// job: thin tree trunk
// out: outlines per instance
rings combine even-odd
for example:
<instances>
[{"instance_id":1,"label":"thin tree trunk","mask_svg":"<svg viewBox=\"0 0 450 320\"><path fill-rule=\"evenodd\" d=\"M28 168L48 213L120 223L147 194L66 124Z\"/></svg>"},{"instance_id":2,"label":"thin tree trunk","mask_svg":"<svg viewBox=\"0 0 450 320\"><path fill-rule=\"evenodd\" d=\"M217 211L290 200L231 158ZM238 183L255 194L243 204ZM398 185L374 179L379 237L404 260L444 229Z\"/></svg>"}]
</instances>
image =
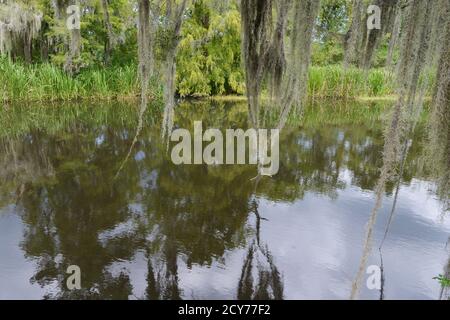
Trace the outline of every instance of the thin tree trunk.
<instances>
[{"instance_id":1,"label":"thin tree trunk","mask_svg":"<svg viewBox=\"0 0 450 320\"><path fill-rule=\"evenodd\" d=\"M31 64L32 60L32 39L31 35L29 31L26 31L23 35L23 47L24 59L27 64Z\"/></svg>"},{"instance_id":2,"label":"thin tree trunk","mask_svg":"<svg viewBox=\"0 0 450 320\"><path fill-rule=\"evenodd\" d=\"M67 56L66 63L64 69L71 75L73 75L79 71L79 64L77 60L79 58L81 51L81 30L78 28L73 28L70 30L70 34L69 51ZM79 0L71 0L71 4L79 6Z\"/></svg>"},{"instance_id":3,"label":"thin tree trunk","mask_svg":"<svg viewBox=\"0 0 450 320\"><path fill-rule=\"evenodd\" d=\"M361 41L363 33L363 27L364 5L363 0L353 0L352 7L352 19L350 28L346 36L344 58L344 68L346 68L350 65L355 63L357 60L360 45L359 44Z\"/></svg>"},{"instance_id":4,"label":"thin tree trunk","mask_svg":"<svg viewBox=\"0 0 450 320\"><path fill-rule=\"evenodd\" d=\"M107 30L107 36L105 45L104 60L105 65L109 65L110 63L111 57L111 53L113 48L114 42L114 36L109 14L108 7L109 7L108 2L108 0L102 0L103 17L106 30Z\"/></svg>"},{"instance_id":5,"label":"thin tree trunk","mask_svg":"<svg viewBox=\"0 0 450 320\"><path fill-rule=\"evenodd\" d=\"M389 41L388 52L386 60L386 66L390 69L392 69L393 63L393 57L396 46L399 38L401 26L402 16L402 11L400 7L400 5L397 5L395 16L394 24L390 39Z\"/></svg>"},{"instance_id":6,"label":"thin tree trunk","mask_svg":"<svg viewBox=\"0 0 450 320\"><path fill-rule=\"evenodd\" d=\"M139 70L139 75L141 82L141 96L146 95L147 88L148 84L152 71L152 50L150 22L150 0L139 0L138 15L138 48Z\"/></svg>"}]
</instances>

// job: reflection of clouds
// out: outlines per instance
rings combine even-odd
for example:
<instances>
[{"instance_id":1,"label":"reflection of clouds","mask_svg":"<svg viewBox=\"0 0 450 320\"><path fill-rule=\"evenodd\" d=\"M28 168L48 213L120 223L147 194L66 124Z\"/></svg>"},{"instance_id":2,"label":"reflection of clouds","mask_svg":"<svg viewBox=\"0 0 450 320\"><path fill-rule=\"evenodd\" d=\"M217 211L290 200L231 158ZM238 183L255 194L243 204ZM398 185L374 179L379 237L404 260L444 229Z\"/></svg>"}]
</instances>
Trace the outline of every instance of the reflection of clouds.
<instances>
[{"instance_id":1,"label":"reflection of clouds","mask_svg":"<svg viewBox=\"0 0 450 320\"><path fill-rule=\"evenodd\" d=\"M139 153L138 151L134 157L135 160L137 161L141 161L145 159L146 157L146 156L145 152L141 151L139 151Z\"/></svg>"},{"instance_id":2,"label":"reflection of clouds","mask_svg":"<svg viewBox=\"0 0 450 320\"><path fill-rule=\"evenodd\" d=\"M98 236L98 240L103 244L101 245L106 246L110 240L112 240L129 236L133 236L136 232L139 226L136 221L130 220L117 224L114 228L101 232Z\"/></svg>"},{"instance_id":3,"label":"reflection of clouds","mask_svg":"<svg viewBox=\"0 0 450 320\"><path fill-rule=\"evenodd\" d=\"M352 187L339 192L338 201L308 193L303 201L299 201L292 204L261 200L259 209L262 217L267 218L261 225L261 241L270 244L270 250L284 279L285 299L348 299L352 276L356 270L362 248L365 226L373 201L373 194ZM384 259L386 282L385 288L386 298L434 299L438 297L440 288L438 283L432 278L441 272L447 258L444 245L448 235L449 224L440 225L436 218L439 214L439 204L433 197L425 195L426 183L415 181L411 186L403 186L400 192L396 214L389 234L384 247ZM178 275L183 298L208 299L227 299L236 298L236 281L240 276L243 259L246 255L246 250L241 248L233 251L227 251L223 257L216 257L209 266L201 266L194 264L188 269L182 255L178 258ZM146 261L138 255L130 262L116 262L113 269L127 268L134 288L134 296L141 297L145 289L140 283L144 278ZM376 226L374 237L374 248L368 264L379 264L377 248L381 240L393 198L388 198L381 209L379 221ZM379 292L367 290L363 285L361 298L378 299ZM248 224L253 225L254 216L250 215Z\"/></svg>"},{"instance_id":4,"label":"reflection of clouds","mask_svg":"<svg viewBox=\"0 0 450 320\"><path fill-rule=\"evenodd\" d=\"M145 251L140 250L128 261L115 261L105 269L114 277L119 277L121 273L125 273L129 276L131 285L133 290L132 295L127 298L131 299L143 299L145 296L145 291L147 286L147 282L146 278L147 274L147 260L145 256Z\"/></svg>"},{"instance_id":5,"label":"reflection of clouds","mask_svg":"<svg viewBox=\"0 0 450 320\"><path fill-rule=\"evenodd\" d=\"M159 176L158 174L158 170L155 169L150 172L147 172L144 168L140 176L140 184L139 182L140 187L144 188L145 189L155 190L157 187L157 180Z\"/></svg>"},{"instance_id":6,"label":"reflection of clouds","mask_svg":"<svg viewBox=\"0 0 450 320\"><path fill-rule=\"evenodd\" d=\"M365 225L374 198L362 197L356 188L339 191L339 202L334 202L325 198L319 199L311 194L307 194L303 202L297 202L293 205L279 204L274 205L263 201L260 208L261 214L270 220L262 225L262 239L271 244L271 250L278 266L285 279L285 296L289 299L330 298L347 299L351 285L351 276L356 270L364 236ZM395 219L385 245L384 253L386 280L386 298L419 298L436 299L439 293L439 284L432 278L441 272L446 260L444 245L448 235L448 223L444 228L435 220L439 213L439 205L437 201L420 193L409 190L410 186L401 188ZM375 229L374 240L375 246L368 264L379 264L377 248L382 236L392 200L390 197L380 211L380 220ZM366 290L364 286L361 298L378 299L378 292ZM411 197L415 200L422 205L411 209ZM426 211L430 215L424 216L416 213Z\"/></svg>"},{"instance_id":7,"label":"reflection of clouds","mask_svg":"<svg viewBox=\"0 0 450 320\"><path fill-rule=\"evenodd\" d=\"M30 280L33 276L36 268L36 262L25 258L23 252L20 248L20 243L23 239L23 226L20 217L10 212L14 212L14 208L7 208L0 209L0 300L5 299L41 299L43 292L38 284L30 284Z\"/></svg>"},{"instance_id":8,"label":"reflection of clouds","mask_svg":"<svg viewBox=\"0 0 450 320\"><path fill-rule=\"evenodd\" d=\"M403 204L411 210L413 214L422 219L427 220L431 223L442 224L442 226L450 231L450 219L445 219L440 221L442 209L442 204L434 199L437 198L429 192L436 187L431 183L425 183L413 178L409 186L402 186L400 197L406 200Z\"/></svg>"},{"instance_id":9,"label":"reflection of clouds","mask_svg":"<svg viewBox=\"0 0 450 320\"><path fill-rule=\"evenodd\" d=\"M103 144L105 140L105 136L104 134L100 134L97 138L96 136L95 142L97 146L99 146Z\"/></svg>"},{"instance_id":10,"label":"reflection of clouds","mask_svg":"<svg viewBox=\"0 0 450 320\"><path fill-rule=\"evenodd\" d=\"M357 267L366 223L373 201L373 194L353 186L340 191L337 201L315 194L307 193L304 200L289 204L261 199L259 209L261 216L269 220L261 222L261 241L269 244L274 260L284 279L284 294L287 299L304 298L331 298L344 299L348 298L352 277ZM444 245L447 240L450 225L447 220L441 225L438 220L440 207L438 201L426 193L429 184L414 179L410 186L402 186L393 223L384 247L386 286L386 298L410 298L433 299L439 296L439 283L431 278L440 273L447 260L447 254ZM223 257L215 257L210 265L201 266L194 263L189 269L182 254L178 258L178 276L183 298L208 299L235 298L237 281L241 274L241 267L247 250L240 248L225 253ZM7 207L0 216L0 288L8 288L8 292L0 289L0 298L41 298L43 291L37 284L30 285L29 281L36 267L33 261L25 259L19 245L22 240L22 223L19 217L8 214ZM129 261L115 261L106 268L115 276L125 269L131 280L134 296L138 298L144 297L146 285L147 263L144 252L139 250ZM380 219L375 228L374 247L369 264L379 264L377 249L382 236L393 198L387 198L380 212ZM114 239L136 233L134 222L130 220L98 235L100 239ZM364 285L361 298L378 299L378 292L366 290ZM142 204L136 203L128 208L137 216L142 210ZM340 177L347 182L351 177L348 172L342 171ZM254 215L250 215L248 223L254 226ZM46 287L47 293L52 288Z\"/></svg>"},{"instance_id":11,"label":"reflection of clouds","mask_svg":"<svg viewBox=\"0 0 450 320\"><path fill-rule=\"evenodd\" d=\"M214 260L210 267L201 267L195 263L190 270L185 264L179 264L180 287L183 288L183 297L187 299L235 299L237 290L236 286L241 274L243 260L247 253L246 249L238 249L231 251L226 251L224 259Z\"/></svg>"}]
</instances>

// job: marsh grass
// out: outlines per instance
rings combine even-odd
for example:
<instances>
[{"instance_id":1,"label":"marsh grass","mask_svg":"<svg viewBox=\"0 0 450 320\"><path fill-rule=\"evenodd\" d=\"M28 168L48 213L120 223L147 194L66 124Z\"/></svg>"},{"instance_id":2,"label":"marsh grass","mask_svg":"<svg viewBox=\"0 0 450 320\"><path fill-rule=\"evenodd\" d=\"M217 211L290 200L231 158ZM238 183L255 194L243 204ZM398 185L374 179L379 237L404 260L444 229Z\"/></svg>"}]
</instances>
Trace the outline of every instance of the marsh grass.
<instances>
[{"instance_id":1,"label":"marsh grass","mask_svg":"<svg viewBox=\"0 0 450 320\"><path fill-rule=\"evenodd\" d=\"M20 63L13 63L5 58L0 58L0 99L4 101L39 101L74 100L86 98L99 99L110 99L120 97L133 97L138 95L139 91L139 85L136 74L136 68L133 66L114 67L102 69L88 69L83 71L74 77L70 77L59 68L50 64L43 64L26 66ZM155 79L151 83L152 88L151 92L158 94L161 90Z\"/></svg>"},{"instance_id":2,"label":"marsh grass","mask_svg":"<svg viewBox=\"0 0 450 320\"><path fill-rule=\"evenodd\" d=\"M93 68L84 70L72 78L59 68L51 64L25 65L21 63L14 63L3 57L0 61L0 100L5 101L48 101L88 99L100 99L104 100L137 98L141 90L137 76L136 66L132 65L122 66L114 66L107 68ZM315 99L327 98L342 99L362 98L368 99L391 97L395 94L395 80L393 74L385 69L370 69L366 75L362 69L350 68L345 70L342 66L336 65L332 66L314 66L309 69L308 97ZM162 93L162 85L160 80L156 77L150 80L150 91L153 96L160 97ZM242 96L233 96L231 100L246 99ZM431 88L434 83L433 79L429 86Z\"/></svg>"},{"instance_id":3,"label":"marsh grass","mask_svg":"<svg viewBox=\"0 0 450 320\"><path fill-rule=\"evenodd\" d=\"M348 98L362 96L385 96L395 94L395 88L393 75L384 69L370 69L366 75L363 70L355 68L350 68L346 70L340 66L326 66L324 67L312 67L310 70L309 84L308 88L309 92L309 96L320 97L329 97Z\"/></svg>"}]
</instances>

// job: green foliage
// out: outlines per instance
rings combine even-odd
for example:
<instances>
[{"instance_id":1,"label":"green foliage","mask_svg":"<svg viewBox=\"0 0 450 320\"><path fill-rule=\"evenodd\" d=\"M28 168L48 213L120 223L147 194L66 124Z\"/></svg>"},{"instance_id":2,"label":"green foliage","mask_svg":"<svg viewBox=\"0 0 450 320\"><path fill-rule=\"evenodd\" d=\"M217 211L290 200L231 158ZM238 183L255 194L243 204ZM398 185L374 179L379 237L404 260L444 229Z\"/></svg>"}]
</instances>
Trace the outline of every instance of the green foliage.
<instances>
[{"instance_id":1,"label":"green foliage","mask_svg":"<svg viewBox=\"0 0 450 320\"><path fill-rule=\"evenodd\" d=\"M80 73L71 79L61 70L67 59L69 36L64 16L57 20L52 0L37 0L30 3L43 13L42 35L34 40L33 66L27 66L19 62L11 63L6 57L0 60L1 99L5 100L22 99L42 100L47 99L71 99L83 97L102 97L131 96L139 94L137 78L137 35L135 2L128 0L108 1L108 9L113 36L110 64L105 68L105 50L108 36L100 0L82 1L81 33L82 51L75 63L82 67ZM238 3L234 1L227 2L208 0L197 0L190 3L185 12L177 58L176 87L180 97L243 94L245 90L245 80L241 57L241 22ZM341 68L344 52L344 36L348 29L351 6L349 0L322 0L320 13L317 18L312 51L312 61L308 91L310 97L332 97L381 96L394 94L395 89L393 75L384 69L389 35L382 40L373 60L374 67L365 74L362 70L351 68L345 71ZM164 11L153 26L160 26L155 30L154 53L157 67L163 63L170 34L164 26ZM162 86L153 78L153 92L158 95ZM41 53L47 43L50 64Z\"/></svg>"},{"instance_id":2,"label":"green foliage","mask_svg":"<svg viewBox=\"0 0 450 320\"><path fill-rule=\"evenodd\" d=\"M348 26L349 14L349 4L347 0L321 0L321 7L316 27L317 31L317 35L321 42L326 42L334 38L339 37L346 32Z\"/></svg>"},{"instance_id":3,"label":"green foliage","mask_svg":"<svg viewBox=\"0 0 450 320\"><path fill-rule=\"evenodd\" d=\"M10 100L67 100L83 98L97 98L108 99L116 97L132 97L138 95L139 91L139 85L137 78L136 66L132 65L118 66L114 66L106 69L93 67L82 70L81 73L74 77L70 77L60 68L53 64L47 63L36 65L25 65L21 63L13 63L8 59L4 58L0 58L0 74L1 92L0 99L5 101ZM150 86L153 97L161 98L161 85L157 83L156 79L152 79Z\"/></svg>"},{"instance_id":4,"label":"green foliage","mask_svg":"<svg viewBox=\"0 0 450 320\"><path fill-rule=\"evenodd\" d=\"M140 91L135 64L115 65L108 68L90 67L82 70L78 75L71 77L60 68L50 63L46 63L35 65L26 65L22 63L14 63L6 58L0 58L0 100L67 100L81 98L101 98L105 99L138 96ZM393 75L384 69L371 69L367 75L367 81L363 70L352 68L345 70L340 66L312 66L309 73L308 96L314 97L354 98L360 96L378 97L394 94L395 89ZM193 95L202 96L235 92L241 94L244 89L243 75L238 67L234 69L224 69L214 64L214 60L210 55L202 58L210 61L208 70L202 69L203 65L196 63L201 57L195 56L189 56L181 55L178 70L178 88L180 96ZM150 91L154 97L161 98L162 84L157 78L153 78L150 85ZM216 58L225 53L217 52Z\"/></svg>"},{"instance_id":5,"label":"green foliage","mask_svg":"<svg viewBox=\"0 0 450 320\"><path fill-rule=\"evenodd\" d=\"M310 68L309 85L308 87L310 96L329 97L335 97L348 98L362 96L382 96L394 94L395 86L392 75L383 69L372 69L368 72L367 79L363 70L355 68L350 68L346 70L341 66L328 66L324 67L314 67Z\"/></svg>"},{"instance_id":6,"label":"green foliage","mask_svg":"<svg viewBox=\"0 0 450 320\"><path fill-rule=\"evenodd\" d=\"M437 275L439 276L433 278L433 279L438 280L442 287L450 287L450 279L446 277L445 276L440 274L441 275Z\"/></svg>"},{"instance_id":7,"label":"green foliage","mask_svg":"<svg viewBox=\"0 0 450 320\"><path fill-rule=\"evenodd\" d=\"M181 42L177 62L177 87L180 95L184 96L193 95L198 95L202 96L235 93L242 94L244 90L244 75L241 67L240 46L240 16L236 7L226 12L222 15L212 9L203 1L198 1L190 13L190 17L185 21L182 33L183 38Z\"/></svg>"},{"instance_id":8,"label":"green foliage","mask_svg":"<svg viewBox=\"0 0 450 320\"><path fill-rule=\"evenodd\" d=\"M333 42L334 41L330 41L325 43L313 43L312 50L312 65L317 66L323 66L334 65L340 63L343 59L344 54L344 50L342 44Z\"/></svg>"}]
</instances>

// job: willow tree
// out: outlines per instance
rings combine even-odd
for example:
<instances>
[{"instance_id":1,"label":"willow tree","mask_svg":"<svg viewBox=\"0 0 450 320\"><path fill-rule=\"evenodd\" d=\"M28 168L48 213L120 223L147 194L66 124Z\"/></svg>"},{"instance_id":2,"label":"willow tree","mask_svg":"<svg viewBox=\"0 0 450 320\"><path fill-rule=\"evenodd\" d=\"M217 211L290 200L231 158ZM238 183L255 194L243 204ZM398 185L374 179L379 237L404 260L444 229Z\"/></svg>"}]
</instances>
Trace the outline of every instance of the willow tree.
<instances>
[{"instance_id":1,"label":"willow tree","mask_svg":"<svg viewBox=\"0 0 450 320\"><path fill-rule=\"evenodd\" d=\"M278 128L284 127L291 110L294 105L300 110L307 86L308 72L311 56L311 48L314 23L319 11L320 1L302 0L297 1L287 0L273 1L241 0L242 35L242 50L246 76L246 89L250 118L253 126L257 128L260 126L260 110L261 92L263 85L266 81L273 98L272 103L279 109ZM291 32L287 32L288 26L292 27Z\"/></svg>"},{"instance_id":2,"label":"willow tree","mask_svg":"<svg viewBox=\"0 0 450 320\"><path fill-rule=\"evenodd\" d=\"M433 55L437 46L438 35L431 32L434 19L438 19L442 8L424 0L416 0L411 2L405 10L405 21L400 52L400 59L397 74L397 88L398 98L395 104L385 131L385 143L383 153L383 164L375 190L376 200L368 222L359 269L352 285L351 298L354 299L358 297L362 280L365 273L365 268L371 251L373 231L378 212L381 207L386 184L391 181L398 181L401 177L401 169L409 149L408 136L413 131L423 104L423 93L428 83L427 71L432 67Z\"/></svg>"},{"instance_id":3,"label":"willow tree","mask_svg":"<svg viewBox=\"0 0 450 320\"><path fill-rule=\"evenodd\" d=\"M10 55L13 59L22 55L26 63L31 63L32 57L32 41L39 36L39 32L41 28L42 17L42 13L32 6L26 1L6 1L6 0L0 3L0 53Z\"/></svg>"}]
</instances>

